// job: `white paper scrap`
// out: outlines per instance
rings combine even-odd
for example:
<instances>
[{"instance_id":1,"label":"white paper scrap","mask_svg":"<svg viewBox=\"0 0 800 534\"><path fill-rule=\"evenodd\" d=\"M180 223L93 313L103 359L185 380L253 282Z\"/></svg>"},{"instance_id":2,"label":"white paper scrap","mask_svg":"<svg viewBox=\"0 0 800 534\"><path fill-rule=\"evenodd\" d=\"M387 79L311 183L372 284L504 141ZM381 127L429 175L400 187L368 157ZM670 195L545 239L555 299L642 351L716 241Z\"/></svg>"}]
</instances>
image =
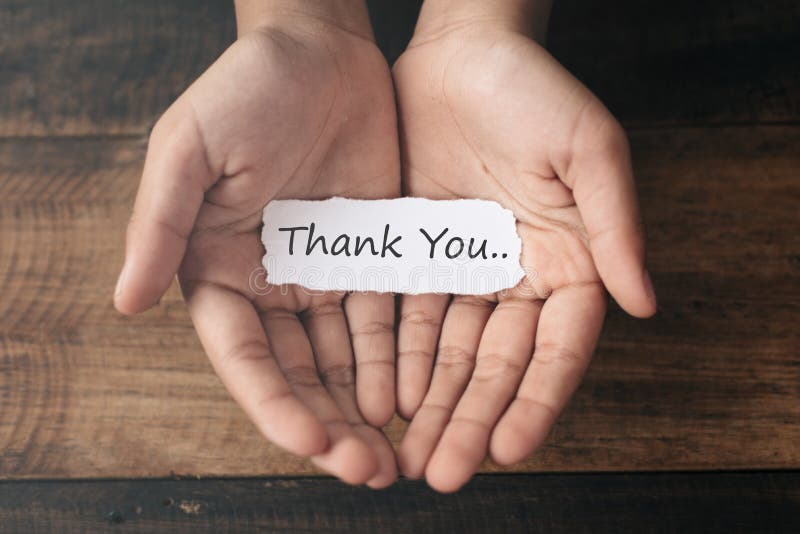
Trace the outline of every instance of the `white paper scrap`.
<instances>
[{"instance_id":1,"label":"white paper scrap","mask_svg":"<svg viewBox=\"0 0 800 534\"><path fill-rule=\"evenodd\" d=\"M368 291L414 294L426 293L487 294L516 286L525 274L520 265L521 242L517 232L513 213L492 201L470 199L437 201L419 198L402 198L386 200L361 200L336 197L323 201L289 200L273 200L264 209L262 239L266 252L263 261L269 285L297 284L311 290Z\"/></svg>"}]
</instances>

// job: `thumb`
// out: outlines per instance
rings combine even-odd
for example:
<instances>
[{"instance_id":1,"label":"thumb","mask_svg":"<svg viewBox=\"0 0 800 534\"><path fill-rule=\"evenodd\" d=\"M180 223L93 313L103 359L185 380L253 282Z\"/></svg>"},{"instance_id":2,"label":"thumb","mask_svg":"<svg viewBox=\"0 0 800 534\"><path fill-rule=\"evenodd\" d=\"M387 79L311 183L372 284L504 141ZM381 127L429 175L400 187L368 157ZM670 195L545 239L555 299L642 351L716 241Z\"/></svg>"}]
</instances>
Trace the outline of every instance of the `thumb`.
<instances>
[{"instance_id":1,"label":"thumb","mask_svg":"<svg viewBox=\"0 0 800 534\"><path fill-rule=\"evenodd\" d=\"M193 108L184 96L174 103L155 125L150 136L143 174L127 231L125 261L117 283L114 299L116 308L122 313L131 314L142 312L155 304L169 287L180 265L205 192L216 180L217 176L209 166L202 135Z\"/></svg>"},{"instance_id":2,"label":"thumb","mask_svg":"<svg viewBox=\"0 0 800 534\"><path fill-rule=\"evenodd\" d=\"M656 296L644 262L645 256L644 236L637 199L628 143L623 128L597 100L595 113L587 113L581 129L576 130L572 156L564 180L573 190L575 200L587 230L591 252L599 274L610 293L624 310L636 317L649 317L656 312Z\"/></svg>"}]
</instances>

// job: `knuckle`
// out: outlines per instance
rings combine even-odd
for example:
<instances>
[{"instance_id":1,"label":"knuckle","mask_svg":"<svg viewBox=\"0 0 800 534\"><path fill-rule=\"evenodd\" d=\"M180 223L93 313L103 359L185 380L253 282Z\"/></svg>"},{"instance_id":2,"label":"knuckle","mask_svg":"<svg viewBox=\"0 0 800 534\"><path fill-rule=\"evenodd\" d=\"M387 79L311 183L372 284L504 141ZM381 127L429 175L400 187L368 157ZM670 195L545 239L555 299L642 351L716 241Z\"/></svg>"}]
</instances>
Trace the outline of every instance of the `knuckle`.
<instances>
[{"instance_id":1,"label":"knuckle","mask_svg":"<svg viewBox=\"0 0 800 534\"><path fill-rule=\"evenodd\" d=\"M483 355L478 359L473 376L473 380L484 382L492 382L509 378L516 378L522 375L524 371L524 367L506 355L495 352Z\"/></svg>"},{"instance_id":2,"label":"knuckle","mask_svg":"<svg viewBox=\"0 0 800 534\"><path fill-rule=\"evenodd\" d=\"M150 130L148 138L148 144L151 145L157 144L161 142L161 140L168 136L166 131L167 127L164 119L164 115L155 122Z\"/></svg>"},{"instance_id":3,"label":"knuckle","mask_svg":"<svg viewBox=\"0 0 800 534\"><path fill-rule=\"evenodd\" d=\"M179 129L181 121L173 106L159 117L151 129L148 141L152 144L159 144L173 139L176 132Z\"/></svg>"},{"instance_id":4,"label":"knuckle","mask_svg":"<svg viewBox=\"0 0 800 534\"><path fill-rule=\"evenodd\" d=\"M321 370L319 373L320 378L325 386L332 387L338 387L345 388L354 386L355 380L355 372L352 364L344 364L342 365L334 365Z\"/></svg>"},{"instance_id":5,"label":"knuckle","mask_svg":"<svg viewBox=\"0 0 800 534\"><path fill-rule=\"evenodd\" d=\"M586 100L578 119L576 127L576 139L580 150L602 153L615 153L621 150L625 151L629 150L627 134L622 126L600 100L590 94L586 96Z\"/></svg>"},{"instance_id":6,"label":"knuckle","mask_svg":"<svg viewBox=\"0 0 800 534\"><path fill-rule=\"evenodd\" d=\"M235 345L222 355L219 362L224 365L241 363L251 361L260 361L272 359L272 354L267 344L259 340L250 340Z\"/></svg>"},{"instance_id":7,"label":"knuckle","mask_svg":"<svg viewBox=\"0 0 800 534\"><path fill-rule=\"evenodd\" d=\"M627 133L620 123L614 117L609 117L607 124L607 142L612 150L621 150L627 153L630 147Z\"/></svg>"},{"instance_id":8,"label":"knuckle","mask_svg":"<svg viewBox=\"0 0 800 534\"><path fill-rule=\"evenodd\" d=\"M588 364L589 356L581 354L560 343L547 342L537 344L533 358L536 363L543 365L566 365L570 367L583 367Z\"/></svg>"},{"instance_id":9,"label":"knuckle","mask_svg":"<svg viewBox=\"0 0 800 534\"><path fill-rule=\"evenodd\" d=\"M475 353L465 349L456 345L446 345L439 348L436 357L436 365L447 368L463 368L471 371L475 365Z\"/></svg>"},{"instance_id":10,"label":"knuckle","mask_svg":"<svg viewBox=\"0 0 800 534\"><path fill-rule=\"evenodd\" d=\"M259 397L255 403L256 413L264 413L268 411L270 407L274 406L276 402L287 399L293 396L293 393L289 390L281 390L279 391L266 393Z\"/></svg>"},{"instance_id":11,"label":"knuckle","mask_svg":"<svg viewBox=\"0 0 800 534\"><path fill-rule=\"evenodd\" d=\"M597 146L599 154L620 162L629 160L630 156L630 147L627 134L625 130L619 122L606 110L598 128L597 137ZM608 185L612 184L617 178L610 177L604 183Z\"/></svg>"},{"instance_id":12,"label":"knuckle","mask_svg":"<svg viewBox=\"0 0 800 534\"><path fill-rule=\"evenodd\" d=\"M395 362L392 360L385 360L375 358L377 359L366 359L358 360L356 365L358 369L363 370L370 368L376 368L375 371L378 372L393 373L395 366Z\"/></svg>"},{"instance_id":13,"label":"knuckle","mask_svg":"<svg viewBox=\"0 0 800 534\"><path fill-rule=\"evenodd\" d=\"M290 324L294 324L298 317L292 312L284 308L272 307L268 307L260 310L261 317L271 322L287 322Z\"/></svg>"},{"instance_id":14,"label":"knuckle","mask_svg":"<svg viewBox=\"0 0 800 534\"><path fill-rule=\"evenodd\" d=\"M467 306L479 308L492 308L494 305L494 303L486 298L481 296L469 295L461 296L454 298L453 305L457 304Z\"/></svg>"},{"instance_id":15,"label":"knuckle","mask_svg":"<svg viewBox=\"0 0 800 534\"><path fill-rule=\"evenodd\" d=\"M443 413L448 415L452 413L454 409L454 406L446 404L429 401L426 400L420 405L419 412L425 411L434 412L438 412Z\"/></svg>"},{"instance_id":16,"label":"knuckle","mask_svg":"<svg viewBox=\"0 0 800 534\"><path fill-rule=\"evenodd\" d=\"M559 411L557 407L549 403L530 396L518 395L515 399L515 401L527 408L527 411L536 410L543 410L551 418L555 419Z\"/></svg>"},{"instance_id":17,"label":"knuckle","mask_svg":"<svg viewBox=\"0 0 800 534\"><path fill-rule=\"evenodd\" d=\"M487 422L481 420L471 416L465 415L457 415L450 418L450 423L455 423L478 428L479 430L487 432L491 432L492 428Z\"/></svg>"},{"instance_id":18,"label":"knuckle","mask_svg":"<svg viewBox=\"0 0 800 534\"><path fill-rule=\"evenodd\" d=\"M283 369L284 375L288 383L293 386L312 387L321 385L319 377L315 368L305 365L298 365Z\"/></svg>"},{"instance_id":19,"label":"knuckle","mask_svg":"<svg viewBox=\"0 0 800 534\"><path fill-rule=\"evenodd\" d=\"M188 111L189 106L185 103L178 101L171 106L155 123L150 132L148 140L148 152L153 151L159 154L159 158L173 165L189 165L192 171L197 171L189 174L204 175L211 172L205 150L205 145L196 120L192 112Z\"/></svg>"},{"instance_id":20,"label":"knuckle","mask_svg":"<svg viewBox=\"0 0 800 534\"><path fill-rule=\"evenodd\" d=\"M436 318L429 313L421 310L416 310L414 311L406 312L401 315L401 322L413 326L420 326L433 328L437 328L441 325L441 321Z\"/></svg>"},{"instance_id":21,"label":"knuckle","mask_svg":"<svg viewBox=\"0 0 800 534\"><path fill-rule=\"evenodd\" d=\"M421 349L417 350L399 350L397 354L399 359L411 358L425 360L434 360L434 355L432 351L424 350Z\"/></svg>"},{"instance_id":22,"label":"knuckle","mask_svg":"<svg viewBox=\"0 0 800 534\"><path fill-rule=\"evenodd\" d=\"M302 314L303 317L307 319L313 319L317 318L335 316L343 313L339 302L324 302L319 304L313 305L306 309Z\"/></svg>"},{"instance_id":23,"label":"knuckle","mask_svg":"<svg viewBox=\"0 0 800 534\"><path fill-rule=\"evenodd\" d=\"M380 335L391 334L394 332L394 325L384 321L370 321L352 329L351 336L355 338L360 337L368 336L368 337Z\"/></svg>"}]
</instances>

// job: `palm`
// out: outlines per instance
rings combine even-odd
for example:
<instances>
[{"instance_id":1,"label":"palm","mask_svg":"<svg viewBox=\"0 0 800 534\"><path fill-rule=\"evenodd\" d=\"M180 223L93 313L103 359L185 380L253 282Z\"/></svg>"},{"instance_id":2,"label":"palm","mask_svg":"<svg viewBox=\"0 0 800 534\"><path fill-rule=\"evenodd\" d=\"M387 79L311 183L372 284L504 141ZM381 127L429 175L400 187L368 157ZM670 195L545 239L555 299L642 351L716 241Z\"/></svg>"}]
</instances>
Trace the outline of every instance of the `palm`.
<instances>
[{"instance_id":1,"label":"palm","mask_svg":"<svg viewBox=\"0 0 800 534\"><path fill-rule=\"evenodd\" d=\"M591 197L601 191L603 184L583 185L580 176L589 160L606 159L594 169L599 173L627 170L627 149L617 124L592 94L558 65L541 47L521 35L468 28L411 47L395 66L402 135L404 194L434 198L479 198L493 200L514 211L523 245L521 263L531 275L512 290L479 298L435 296L404 297L398 345L398 409L402 415L413 419L399 451L404 474L414 477L426 473L432 485L446 491L463 485L489 450L495 460L504 464L519 461L541 442L585 370L600 330L606 299L595 259L604 252L602 240L619 230L596 224L613 205L594 209ZM587 217L595 225L587 232Z\"/></svg>"},{"instance_id":2,"label":"palm","mask_svg":"<svg viewBox=\"0 0 800 534\"><path fill-rule=\"evenodd\" d=\"M219 376L266 437L292 451L310 455L317 464L348 481L383 486L395 479L394 457L387 439L377 430L366 424L356 403L353 352L358 364L359 398L369 421L380 426L393 413L393 301L392 296L327 294L312 295L295 286L276 288L266 286L258 273L264 251L259 238L262 207L272 199L293 198L319 199L337 195L364 198L385 198L399 195L399 167L393 99L388 70L374 44L342 31L327 32L324 38L261 29L240 39L167 111L154 130L128 243L146 239L140 234L152 232L157 248L176 251L185 242L185 253L143 260L140 270L151 271L140 288L129 289L117 302L123 310L137 311L168 284L180 262L179 277L193 322ZM158 173L176 173L184 181L173 186L147 179ZM175 187L174 199L163 190Z\"/></svg>"},{"instance_id":3,"label":"palm","mask_svg":"<svg viewBox=\"0 0 800 534\"><path fill-rule=\"evenodd\" d=\"M518 231L524 243L522 264L535 270L537 275L533 281L538 298L544 298L556 289L575 284L598 283L599 279L591 258L585 229L570 188L561 181L551 162L551 154L567 154L572 146L584 106L592 103L590 94L572 77L550 75L557 65L546 52L530 40L509 33L503 42L494 34L491 49L483 42L472 40L469 48L461 47L449 53L439 43L430 43L408 51L395 69L403 119L405 154L405 193L415 196L446 198L458 197L494 200L511 209L519 221ZM433 64L441 83L420 79L421 63ZM432 93L421 98L420 91Z\"/></svg>"}]
</instances>

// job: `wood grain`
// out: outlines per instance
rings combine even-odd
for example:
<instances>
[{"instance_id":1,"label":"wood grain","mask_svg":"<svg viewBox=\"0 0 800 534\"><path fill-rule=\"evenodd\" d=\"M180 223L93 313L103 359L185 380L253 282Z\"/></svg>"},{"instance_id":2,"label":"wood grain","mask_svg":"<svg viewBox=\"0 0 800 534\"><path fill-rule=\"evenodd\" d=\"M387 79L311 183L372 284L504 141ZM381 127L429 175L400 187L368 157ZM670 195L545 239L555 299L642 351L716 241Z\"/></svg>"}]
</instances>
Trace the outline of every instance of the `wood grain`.
<instances>
[{"instance_id":1,"label":"wood grain","mask_svg":"<svg viewBox=\"0 0 800 534\"><path fill-rule=\"evenodd\" d=\"M547 47L560 62L596 93L627 127L647 127L686 124L712 124L797 122L800 115L800 64L794 58L800 57L800 4L793 0L780 0L758 3L745 1L681 0L662 2L621 1L610 4L577 0L554 1Z\"/></svg>"},{"instance_id":2,"label":"wood grain","mask_svg":"<svg viewBox=\"0 0 800 534\"><path fill-rule=\"evenodd\" d=\"M800 531L800 473L734 473L696 474L479 476L456 495L439 495L418 482L403 481L381 492L349 487L330 479L159 480L127 481L77 481L0 483L0 524L10 532L56 531L61 532L330 532L499 532L692 532L705 533L767 532L786 533Z\"/></svg>"},{"instance_id":3,"label":"wood grain","mask_svg":"<svg viewBox=\"0 0 800 534\"><path fill-rule=\"evenodd\" d=\"M568 0L556 3L548 44L554 55L598 93L629 127L649 237L650 264L662 299L656 320L635 321L612 307L601 344L588 377L541 453L515 469L544 471L777 468L800 467L800 241L798 226L800 150L800 39L797 34L800 5L789 0L761 4L737 0L725 3L682 0L662 5L623 0L611 6ZM259 437L210 371L175 287L153 311L137 318L121 318L111 307L111 291L122 256L123 232L141 169L146 134L158 115L228 44L235 34L229 1L2 0L0 8L0 478L168 476L171 472L207 475L313 474L310 464L272 448ZM370 3L386 56L395 57L408 37L414 5ZM395 420L386 430L396 442L404 424Z\"/></svg>"},{"instance_id":4,"label":"wood grain","mask_svg":"<svg viewBox=\"0 0 800 534\"><path fill-rule=\"evenodd\" d=\"M157 117L234 39L233 3L229 1L155 0L136 1L114 0L81 0L70 2L55 0L2 0L0 7L0 136L94 135L103 134L143 134L151 127Z\"/></svg>"},{"instance_id":5,"label":"wood grain","mask_svg":"<svg viewBox=\"0 0 800 534\"><path fill-rule=\"evenodd\" d=\"M781 0L761 3L739 0L724 2L684 0L655 4L636 0L620 0L612 5L574 0L556 1L549 36L549 48L560 61L599 95L627 126L777 122L797 122L800 117L800 44L796 29L800 23L800 4L793 0ZM235 36L231 1L225 0L142 0L132 1L114 0L2 0L0 10L0 136L97 135L144 135L164 109L222 52ZM378 39L388 57L396 58L409 38L416 2L371 2Z\"/></svg>"},{"instance_id":6,"label":"wood grain","mask_svg":"<svg viewBox=\"0 0 800 534\"><path fill-rule=\"evenodd\" d=\"M635 131L631 137L649 237L651 269L661 297L659 315L651 321L635 321L612 307L598 353L586 380L541 453L514 469L541 471L797 468L800 464L800 239L797 207L800 203L800 127L767 126L750 128L694 128ZM178 473L210 475L309 474L313 466L265 443L226 394L203 355L177 291L173 288L156 309L136 318L121 317L112 309L111 292L122 256L123 234L144 154L144 139L66 139L0 140L0 436L0 478L95 477L155 477ZM396 420L386 430L397 441L404 425Z\"/></svg>"}]
</instances>

